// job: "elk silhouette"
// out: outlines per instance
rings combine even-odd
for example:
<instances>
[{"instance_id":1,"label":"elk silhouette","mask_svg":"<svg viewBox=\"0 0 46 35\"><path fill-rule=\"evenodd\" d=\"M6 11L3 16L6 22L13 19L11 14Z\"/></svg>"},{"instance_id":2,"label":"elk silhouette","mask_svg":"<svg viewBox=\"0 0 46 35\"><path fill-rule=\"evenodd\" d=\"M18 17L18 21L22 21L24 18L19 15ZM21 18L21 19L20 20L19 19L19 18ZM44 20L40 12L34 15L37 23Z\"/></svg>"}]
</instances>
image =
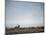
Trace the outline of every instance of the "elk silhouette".
<instances>
[{"instance_id":1,"label":"elk silhouette","mask_svg":"<svg viewBox=\"0 0 46 35\"><path fill-rule=\"evenodd\" d=\"M16 24L18 25L14 28L20 28L20 25Z\"/></svg>"}]
</instances>

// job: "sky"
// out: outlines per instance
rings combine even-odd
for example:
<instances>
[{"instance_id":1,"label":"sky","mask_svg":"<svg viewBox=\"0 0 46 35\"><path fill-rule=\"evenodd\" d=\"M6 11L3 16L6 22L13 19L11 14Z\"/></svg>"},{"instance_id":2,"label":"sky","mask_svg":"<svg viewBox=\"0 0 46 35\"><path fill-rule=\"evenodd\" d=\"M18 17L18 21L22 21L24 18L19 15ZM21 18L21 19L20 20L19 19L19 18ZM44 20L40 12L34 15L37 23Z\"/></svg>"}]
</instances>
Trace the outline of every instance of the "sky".
<instances>
[{"instance_id":1,"label":"sky","mask_svg":"<svg viewBox=\"0 0 46 35\"><path fill-rule=\"evenodd\" d=\"M43 20L43 6L44 8L43 3L37 2L28 2L24 1L26 2L22 1L6 1L6 7L5 5L6 13L6 27L8 28L12 28L18 25L16 24L19 24L21 28L22 27L32 27L43 26L44 25Z\"/></svg>"}]
</instances>

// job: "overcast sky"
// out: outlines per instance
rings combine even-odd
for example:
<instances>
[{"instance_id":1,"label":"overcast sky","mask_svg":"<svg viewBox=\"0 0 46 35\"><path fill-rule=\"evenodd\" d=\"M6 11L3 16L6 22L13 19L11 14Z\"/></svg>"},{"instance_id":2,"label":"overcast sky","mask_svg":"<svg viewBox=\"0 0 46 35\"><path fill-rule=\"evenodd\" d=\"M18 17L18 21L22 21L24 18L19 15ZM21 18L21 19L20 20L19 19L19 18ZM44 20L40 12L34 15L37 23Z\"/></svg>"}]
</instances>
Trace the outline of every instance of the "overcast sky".
<instances>
[{"instance_id":1,"label":"overcast sky","mask_svg":"<svg viewBox=\"0 0 46 35\"><path fill-rule=\"evenodd\" d=\"M33 27L38 26L43 26L43 3L39 3L38 1L38 3L34 2L26 2L14 1L6 1L6 27L10 28L13 27L15 27L18 23L20 26L21 27L30 27L35 26Z\"/></svg>"}]
</instances>

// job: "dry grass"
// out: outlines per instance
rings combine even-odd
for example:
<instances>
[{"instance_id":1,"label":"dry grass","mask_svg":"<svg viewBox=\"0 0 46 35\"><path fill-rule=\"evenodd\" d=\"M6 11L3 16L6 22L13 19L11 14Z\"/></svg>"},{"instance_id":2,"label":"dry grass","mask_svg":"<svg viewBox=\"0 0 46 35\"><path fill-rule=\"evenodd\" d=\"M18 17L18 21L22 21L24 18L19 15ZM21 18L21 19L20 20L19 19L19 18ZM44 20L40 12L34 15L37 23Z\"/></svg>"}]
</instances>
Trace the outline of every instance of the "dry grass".
<instances>
[{"instance_id":1,"label":"dry grass","mask_svg":"<svg viewBox=\"0 0 46 35\"><path fill-rule=\"evenodd\" d=\"M44 27L34 27L30 28L20 28L8 29L6 30L6 34L17 34L28 33L35 33L44 32Z\"/></svg>"}]
</instances>

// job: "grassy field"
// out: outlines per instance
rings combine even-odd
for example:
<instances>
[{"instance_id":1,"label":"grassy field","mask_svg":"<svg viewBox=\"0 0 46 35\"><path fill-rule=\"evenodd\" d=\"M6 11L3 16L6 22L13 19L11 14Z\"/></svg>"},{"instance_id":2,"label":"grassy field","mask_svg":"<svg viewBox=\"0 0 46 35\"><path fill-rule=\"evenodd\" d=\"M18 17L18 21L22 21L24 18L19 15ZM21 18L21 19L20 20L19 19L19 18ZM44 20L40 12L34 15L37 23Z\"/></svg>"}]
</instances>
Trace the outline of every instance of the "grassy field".
<instances>
[{"instance_id":1,"label":"grassy field","mask_svg":"<svg viewBox=\"0 0 46 35\"><path fill-rule=\"evenodd\" d=\"M44 32L44 27L30 27L32 28L28 27L30 28L14 28L6 29L6 34L18 34L29 33L35 33Z\"/></svg>"}]
</instances>

